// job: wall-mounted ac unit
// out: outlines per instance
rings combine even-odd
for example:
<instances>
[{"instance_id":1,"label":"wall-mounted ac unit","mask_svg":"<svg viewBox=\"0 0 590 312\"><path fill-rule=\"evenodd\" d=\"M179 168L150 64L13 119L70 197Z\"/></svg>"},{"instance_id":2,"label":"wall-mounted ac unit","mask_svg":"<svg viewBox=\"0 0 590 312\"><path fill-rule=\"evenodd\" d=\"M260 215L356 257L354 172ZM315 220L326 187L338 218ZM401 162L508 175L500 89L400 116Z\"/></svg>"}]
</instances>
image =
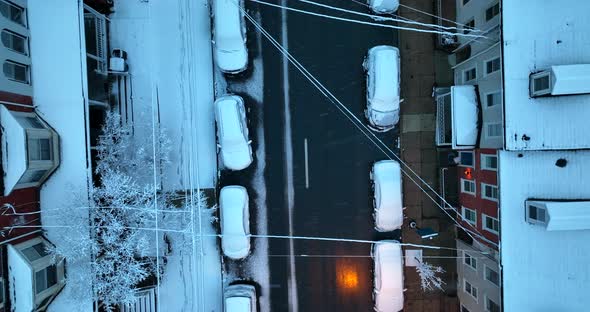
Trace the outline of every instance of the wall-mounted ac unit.
<instances>
[{"instance_id":1,"label":"wall-mounted ac unit","mask_svg":"<svg viewBox=\"0 0 590 312\"><path fill-rule=\"evenodd\" d=\"M110 59L109 63L109 67L110 71L117 72L125 72L128 70L128 66L126 61L127 59L127 52L123 50L119 49L113 49Z\"/></svg>"}]
</instances>

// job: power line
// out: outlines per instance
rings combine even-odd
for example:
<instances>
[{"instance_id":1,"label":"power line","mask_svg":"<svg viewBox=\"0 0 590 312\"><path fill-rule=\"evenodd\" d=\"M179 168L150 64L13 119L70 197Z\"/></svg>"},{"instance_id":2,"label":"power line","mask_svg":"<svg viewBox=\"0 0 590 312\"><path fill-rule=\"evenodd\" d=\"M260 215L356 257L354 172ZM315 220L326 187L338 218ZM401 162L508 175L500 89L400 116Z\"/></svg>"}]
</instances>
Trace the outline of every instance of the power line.
<instances>
[{"instance_id":1,"label":"power line","mask_svg":"<svg viewBox=\"0 0 590 312\"><path fill-rule=\"evenodd\" d=\"M337 109L343 113L366 137L390 159L392 155L407 168L424 184L442 200L447 205L465 221L464 217L457 212L454 208L427 183L392 151L386 144L381 141L343 104L324 86L302 65L287 51L260 25L242 8L234 2L235 5L238 6L248 20L283 54L288 57L289 61L320 91L323 95L329 99L331 103L335 104ZM475 239L467 229L454 218L419 185L404 169L400 170L417 186L448 216L473 239ZM483 236L473 225L467 223L479 233L478 237L491 244L498 245ZM389 151L391 155L384 151L382 147ZM372 138L367 134L368 132ZM378 145L376 141L380 143Z\"/></svg>"},{"instance_id":2,"label":"power line","mask_svg":"<svg viewBox=\"0 0 590 312\"><path fill-rule=\"evenodd\" d=\"M454 30L458 30L459 28L451 26L446 26L424 23L405 18L404 20L392 17L381 16L373 14L369 14L346 9L316 2L308 0L296 0L298 1L312 5L330 9L338 11L352 14L371 18L376 20L385 21L402 22L408 24L417 25L426 27L430 27L434 29ZM475 32L480 31L478 30L474 30Z\"/></svg>"},{"instance_id":3,"label":"power line","mask_svg":"<svg viewBox=\"0 0 590 312\"><path fill-rule=\"evenodd\" d=\"M265 5L284 9L289 10L300 13L337 20L344 21L366 25L369 25L387 28L405 30L420 32L440 34L455 35L467 37L478 38L484 38L480 35L468 34L453 33L445 31L430 30L426 29L421 29L406 27L384 24L372 22L363 21L352 19L339 17L318 13L308 11L280 5L267 2L260 0L249 0L251 1Z\"/></svg>"}]
</instances>

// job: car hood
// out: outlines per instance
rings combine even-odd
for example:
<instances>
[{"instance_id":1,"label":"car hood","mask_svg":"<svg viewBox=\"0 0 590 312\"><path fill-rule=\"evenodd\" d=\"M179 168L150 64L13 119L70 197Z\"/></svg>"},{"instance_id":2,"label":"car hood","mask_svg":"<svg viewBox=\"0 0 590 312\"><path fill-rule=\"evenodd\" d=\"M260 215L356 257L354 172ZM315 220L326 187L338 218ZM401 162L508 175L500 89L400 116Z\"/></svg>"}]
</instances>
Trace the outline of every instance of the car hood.
<instances>
[{"instance_id":1,"label":"car hood","mask_svg":"<svg viewBox=\"0 0 590 312\"><path fill-rule=\"evenodd\" d=\"M241 144L232 148L222 148L221 152L223 161L225 167L232 170L241 170L247 167L251 164L252 160L251 149L248 144Z\"/></svg>"},{"instance_id":2,"label":"car hood","mask_svg":"<svg viewBox=\"0 0 590 312\"><path fill-rule=\"evenodd\" d=\"M233 46L231 50L223 50L217 45L215 51L216 62L221 70L225 72L235 73L239 72L243 70L247 67L248 61L248 54L244 44L234 48Z\"/></svg>"}]
</instances>

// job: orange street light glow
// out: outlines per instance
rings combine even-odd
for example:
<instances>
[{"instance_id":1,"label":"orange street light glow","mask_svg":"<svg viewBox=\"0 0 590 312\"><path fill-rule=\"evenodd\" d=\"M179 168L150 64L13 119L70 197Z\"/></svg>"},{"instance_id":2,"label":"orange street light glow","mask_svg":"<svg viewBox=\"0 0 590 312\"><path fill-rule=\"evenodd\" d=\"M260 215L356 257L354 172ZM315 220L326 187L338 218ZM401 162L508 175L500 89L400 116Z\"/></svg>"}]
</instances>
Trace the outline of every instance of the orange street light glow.
<instances>
[{"instance_id":1,"label":"orange street light glow","mask_svg":"<svg viewBox=\"0 0 590 312\"><path fill-rule=\"evenodd\" d=\"M353 289L358 287L359 281L358 273L351 267L349 266L344 266L344 267L338 269L338 276L337 280L338 280L339 287L345 289Z\"/></svg>"}]
</instances>

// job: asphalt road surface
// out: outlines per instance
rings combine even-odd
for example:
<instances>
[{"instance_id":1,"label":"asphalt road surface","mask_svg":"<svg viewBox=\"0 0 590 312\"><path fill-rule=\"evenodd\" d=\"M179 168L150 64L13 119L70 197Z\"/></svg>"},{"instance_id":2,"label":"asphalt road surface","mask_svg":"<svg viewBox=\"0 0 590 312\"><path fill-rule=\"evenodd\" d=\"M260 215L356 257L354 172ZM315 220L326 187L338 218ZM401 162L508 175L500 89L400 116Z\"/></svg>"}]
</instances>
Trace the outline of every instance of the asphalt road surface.
<instances>
[{"instance_id":1,"label":"asphalt road surface","mask_svg":"<svg viewBox=\"0 0 590 312\"><path fill-rule=\"evenodd\" d=\"M262 110L249 113L263 118L264 125L266 200L269 234L373 240L378 239L399 239L399 233L379 233L374 230L371 186L369 174L372 163L387 157L293 66L283 71L284 57L265 37L257 44L256 28L248 22L248 49L253 49L260 44L264 76L264 92ZM372 311L372 261L368 244L299 240L270 239L268 247L270 270L270 311ZM392 29L356 24L292 12L283 13L281 9L245 1L250 14L259 16L263 27L279 42L288 45L289 52L364 123L365 93L365 77L362 63L368 49L376 45L385 44L397 46L397 33ZM252 167L241 173L223 173L220 181L222 185L237 183L252 188ZM369 9L361 3L339 0L323 0L322 3L367 13ZM346 16L339 12L331 11L295 1L287 1L288 6L335 16ZM395 129L377 136L396 152L398 133ZM257 125L251 115L249 127L251 134ZM251 201L251 212L255 217L257 208ZM249 79L247 73L233 80Z\"/></svg>"}]
</instances>

